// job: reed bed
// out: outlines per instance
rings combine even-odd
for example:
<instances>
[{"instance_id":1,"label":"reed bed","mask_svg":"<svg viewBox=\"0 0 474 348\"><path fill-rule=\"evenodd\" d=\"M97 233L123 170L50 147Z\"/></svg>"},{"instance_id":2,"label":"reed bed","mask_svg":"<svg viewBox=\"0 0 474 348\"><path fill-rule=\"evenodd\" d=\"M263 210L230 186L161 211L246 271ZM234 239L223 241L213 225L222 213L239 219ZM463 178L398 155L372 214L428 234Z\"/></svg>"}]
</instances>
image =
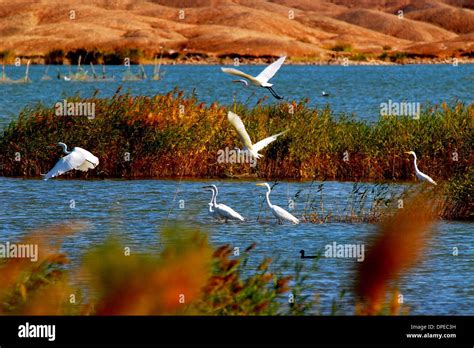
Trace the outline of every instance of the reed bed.
<instances>
[{"instance_id":1,"label":"reed bed","mask_svg":"<svg viewBox=\"0 0 474 348\"><path fill-rule=\"evenodd\" d=\"M415 180L412 159L403 151L414 150L419 155L418 167L440 183L457 181L447 192L458 198L458 205L467 197L472 201L472 175L462 175L471 171L474 160L473 144L474 134L474 105L459 103L435 105L424 109L419 118L389 116L381 117L373 124L343 115L335 115L328 107L321 109L309 107L308 100L267 105L261 99L253 108L239 103L227 107L216 103L208 105L199 101L194 94L187 95L176 89L164 95L136 96L121 92L120 87L113 97L107 98L72 96L66 101L94 103L96 117L72 116L56 116L54 107L39 104L26 107L3 131L0 137L0 176L38 177L49 170L62 155L60 148L54 145L60 141L72 147L79 146L87 149L100 158L98 169L85 173L71 171L62 178L80 177L97 178L115 177L132 178L202 178L255 177L269 179L286 178L308 180L339 180L364 181ZM252 139L258 140L287 129L290 131L262 151L264 156L254 168L249 163L218 163L219 150L242 147L237 134L227 120L227 113L229 109L240 115ZM314 215L308 219L316 221L331 217ZM456 215L456 205L452 204L451 215ZM469 204L468 211L460 215L473 215ZM366 221L372 218L364 212Z\"/></svg>"},{"instance_id":2,"label":"reed bed","mask_svg":"<svg viewBox=\"0 0 474 348\"><path fill-rule=\"evenodd\" d=\"M411 195L421 189L430 189L433 195L432 201L436 203L439 219L452 220L474 220L474 202L472 198L474 194L474 168L467 172L459 175L436 187L425 184L417 185L392 185L388 183L365 183L355 182L348 193L339 197L331 197L327 192L327 183L313 181L303 189L299 189L293 194L287 194L288 201L299 206L298 217L302 222L318 224L335 223L366 223L375 224L384 220L388 211L392 209L405 209L405 202L410 199ZM266 211L266 201L262 194L258 212L257 221L263 223L271 223L275 218ZM279 182L273 182L272 190ZM293 210L288 203L288 209Z\"/></svg>"},{"instance_id":3,"label":"reed bed","mask_svg":"<svg viewBox=\"0 0 474 348\"><path fill-rule=\"evenodd\" d=\"M380 183L373 185L354 183L352 189L345 202L329 202L325 196L324 187L324 182L316 186L314 190L309 189L305 199L306 200L302 219L306 222L317 223L321 224L334 222L339 223L375 223L381 220L387 208L396 207L398 200L402 199L404 193L400 190L397 190L387 184Z\"/></svg>"},{"instance_id":4,"label":"reed bed","mask_svg":"<svg viewBox=\"0 0 474 348\"><path fill-rule=\"evenodd\" d=\"M422 112L419 119L392 116L382 117L375 123L368 123L344 116L337 117L329 108L319 109L308 107L308 101L264 105L261 101L251 108L239 103L228 107L214 103L209 105L199 102L195 96L175 90L165 95L135 96L118 92L111 98L82 98L78 96L68 98L68 102L87 102L95 104L95 118L75 116L56 116L54 107L40 104L25 108L14 121L5 128L0 139L0 162L4 176L38 176L48 170L61 155L60 148L50 147L60 141L72 146L84 147L99 157L101 162L97 170L84 174L90 177L124 177L133 178L156 177L193 177L210 178L234 176L256 176L262 178L326 179L339 180L380 180L385 179L414 180L413 163L404 151L415 150L419 157L419 167L438 180L443 180L463 171L474 162L473 146L474 132L474 106L460 103L429 107ZM238 136L226 119L228 109L240 114L251 137L258 140L286 129L287 133L264 150L264 157L254 169L248 164L218 163L218 150L241 147ZM130 162L125 158L124 153L130 153ZM17 159L16 153L21 154L21 160ZM82 175L73 173L66 176Z\"/></svg>"}]
</instances>

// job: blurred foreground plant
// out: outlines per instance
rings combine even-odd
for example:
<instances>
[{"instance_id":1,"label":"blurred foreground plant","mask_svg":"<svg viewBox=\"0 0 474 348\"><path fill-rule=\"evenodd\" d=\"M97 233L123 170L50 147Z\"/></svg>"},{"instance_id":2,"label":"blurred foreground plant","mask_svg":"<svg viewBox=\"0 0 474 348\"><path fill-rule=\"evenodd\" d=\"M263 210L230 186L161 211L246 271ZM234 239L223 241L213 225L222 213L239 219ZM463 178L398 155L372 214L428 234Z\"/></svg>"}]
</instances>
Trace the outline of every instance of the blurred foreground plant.
<instances>
[{"instance_id":1,"label":"blurred foreground plant","mask_svg":"<svg viewBox=\"0 0 474 348\"><path fill-rule=\"evenodd\" d=\"M399 209L396 208L386 214L379 225L378 230L366 254L365 261L359 265L355 285L355 291L359 298L356 308L356 314L398 314L400 307L398 300L398 291L393 284L401 275L414 266L421 260L423 251L428 241L434 234L434 226L441 207L440 201L436 197L436 190L423 185L411 192L404 200L403 208ZM392 298L387 300L387 293Z\"/></svg>"},{"instance_id":2,"label":"blurred foreground plant","mask_svg":"<svg viewBox=\"0 0 474 348\"><path fill-rule=\"evenodd\" d=\"M164 248L158 253L138 253L113 239L90 249L79 266L65 266L69 262L65 254L59 251L61 243L46 243L47 238L67 235L84 227L73 222L52 229L36 232L32 238L25 239L22 243L33 241L38 244L41 256L36 263L21 259L11 259L0 264L0 314L85 315L253 315L306 314L311 308L311 301L299 294L305 279L297 273L293 301L288 301L289 284L291 277L277 275L269 271L270 259L264 259L254 272L244 273L250 251L255 247L255 243L246 249L242 257L231 257L232 249L228 244L215 250L209 245L206 233L177 226L168 227L161 232ZM67 277L73 273L86 280L81 289L73 287Z\"/></svg>"}]
</instances>

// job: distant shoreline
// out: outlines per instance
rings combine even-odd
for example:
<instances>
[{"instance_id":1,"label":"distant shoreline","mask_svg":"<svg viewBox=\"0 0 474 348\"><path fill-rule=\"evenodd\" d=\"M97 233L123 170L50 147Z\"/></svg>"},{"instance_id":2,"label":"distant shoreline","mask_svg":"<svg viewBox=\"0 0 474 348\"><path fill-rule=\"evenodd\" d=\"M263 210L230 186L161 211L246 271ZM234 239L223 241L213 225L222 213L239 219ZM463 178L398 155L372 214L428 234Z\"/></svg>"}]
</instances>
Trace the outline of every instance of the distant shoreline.
<instances>
[{"instance_id":1,"label":"distant shoreline","mask_svg":"<svg viewBox=\"0 0 474 348\"><path fill-rule=\"evenodd\" d=\"M474 58L456 58L456 62L453 58L445 59L440 58L430 59L406 59L401 62L395 62L379 60L358 61L349 59L346 61L342 59L316 60L301 61L300 59L293 60L291 57L286 60L285 65L306 66L339 66L343 65L356 66L386 66L409 65L452 65L457 63L459 65L474 64ZM234 65L234 59L205 58L203 59L178 59L174 60L170 59L162 60L161 66L184 65ZM29 59L32 65L38 65L73 66L78 65L71 62L66 61L61 64L46 64L45 58L32 58L22 57L21 60L23 66ZM239 61L239 65L266 65L274 59L263 58L245 58ZM144 61L130 63L133 65L138 65L151 66L155 65L154 61L150 60L142 60ZM121 66L124 64L104 64L108 66ZM15 65L12 61L4 65ZM88 67L89 63L81 65ZM103 65L95 63L94 65Z\"/></svg>"}]
</instances>

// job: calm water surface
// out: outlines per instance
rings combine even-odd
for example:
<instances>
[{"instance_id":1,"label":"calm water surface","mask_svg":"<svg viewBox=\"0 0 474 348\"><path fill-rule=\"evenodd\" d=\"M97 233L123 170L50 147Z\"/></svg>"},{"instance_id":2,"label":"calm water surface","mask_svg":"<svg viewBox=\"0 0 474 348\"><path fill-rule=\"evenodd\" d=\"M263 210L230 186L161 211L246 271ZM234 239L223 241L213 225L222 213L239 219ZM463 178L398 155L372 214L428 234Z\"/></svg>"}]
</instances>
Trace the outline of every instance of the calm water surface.
<instances>
[{"instance_id":1,"label":"calm water surface","mask_svg":"<svg viewBox=\"0 0 474 348\"><path fill-rule=\"evenodd\" d=\"M422 104L448 102L459 100L469 103L474 101L474 65L416 65L394 66L296 66L284 65L271 81L279 94L291 100L309 99L312 106L324 107L328 103L336 113L354 114L359 118L374 121L380 116L380 103L386 103L390 100L397 102L417 102ZM270 97L267 103L275 101L266 90L259 88L245 88L240 84L231 83L232 77L221 72L219 66L174 65L162 67L165 74L161 81L121 82L125 67L117 66L109 67L106 73L115 75L117 81L109 82L76 82L56 80L39 81L45 70L45 66L32 66L30 75L33 82L29 84L0 84L0 94L5 102L0 103L0 126L12 120L25 105L40 102L51 106L69 96L79 94L85 97L92 95L96 89L100 90L99 96L105 97L113 95L119 86L135 95L153 95L157 93L165 93L178 86L188 92L195 91L199 99L207 103L218 102L225 104L231 104L234 97L252 107L264 94ZM25 67L6 66L7 75L13 79L19 79L24 75ZM49 75L54 78L58 68L62 74L68 74L68 66L50 66ZM257 75L264 66L239 66L242 71ZM148 76L152 75L153 65L144 67ZM321 97L322 90L329 93L331 97ZM133 71L139 71L134 66ZM96 67L98 74L100 69Z\"/></svg>"},{"instance_id":2,"label":"calm water surface","mask_svg":"<svg viewBox=\"0 0 474 348\"><path fill-rule=\"evenodd\" d=\"M345 223L278 225L263 202L264 190L251 181L215 181L129 180L53 180L47 181L0 178L0 242L15 241L29 231L67 221L80 220L86 224L81 232L66 238L62 248L71 258L73 263L79 263L84 252L90 247L105 240L110 235L119 235L132 250L151 251L160 248L160 231L163 226L178 221L210 232L210 241L215 245L229 244L242 250L254 242L258 244L251 260L250 267L255 267L264 256L272 256L278 265L286 262L292 265L299 261L299 250L304 249L308 255L324 250L325 245L335 242L339 244L363 244L369 241L375 230L375 225L360 223L349 224ZM426 248L422 262L400 280L400 289L411 314L474 314L474 298L473 253L474 237L472 224L456 222L439 222L436 227L437 233ZM323 313L329 313L331 300L337 297L342 288L349 289L354 277L353 270L357 262L352 259L335 259L321 258L315 270L311 266L312 260L305 260L312 290L320 294ZM275 188L271 196L273 203L288 208L289 199L295 199L294 215L299 216L307 209L307 195L314 186L310 183L280 182ZM249 220L243 223L222 223L214 221L208 216L207 210L210 193L203 190L201 186L216 183L220 189L219 201L230 205ZM353 187L353 183L325 182L324 187L324 203L327 209L338 209L347 205L347 199ZM345 296L347 314L353 313L350 295ZM452 256L453 247L459 248L459 256ZM292 275L292 266L288 266L285 271ZM71 208L71 200L75 200L75 208ZM401 189L410 188L406 184Z\"/></svg>"}]
</instances>

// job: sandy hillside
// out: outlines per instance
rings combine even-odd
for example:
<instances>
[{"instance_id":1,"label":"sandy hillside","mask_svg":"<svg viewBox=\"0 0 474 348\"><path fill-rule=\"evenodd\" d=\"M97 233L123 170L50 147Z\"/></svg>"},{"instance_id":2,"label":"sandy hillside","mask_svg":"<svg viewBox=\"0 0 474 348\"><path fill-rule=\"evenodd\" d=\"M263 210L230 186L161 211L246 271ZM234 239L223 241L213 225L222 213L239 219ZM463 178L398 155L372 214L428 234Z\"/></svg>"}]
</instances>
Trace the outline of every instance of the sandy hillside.
<instances>
[{"instance_id":1,"label":"sandy hillside","mask_svg":"<svg viewBox=\"0 0 474 348\"><path fill-rule=\"evenodd\" d=\"M195 53L217 57L237 55L256 56L277 56L285 54L294 57L311 57L317 59L329 59L336 54L334 50L336 45L350 46L347 51L379 54L384 51L413 53L439 57L472 57L474 52L474 2L467 0L421 0L417 1L401 0L380 1L372 0L155 0L146 1L112 0L78 1L74 0L40 0L36 1L0 1L0 51L7 50L26 56L43 55L54 49L72 50L78 48L112 50L119 48L139 48L152 54L162 49L166 52ZM403 19L399 14L403 10Z\"/></svg>"}]
</instances>

